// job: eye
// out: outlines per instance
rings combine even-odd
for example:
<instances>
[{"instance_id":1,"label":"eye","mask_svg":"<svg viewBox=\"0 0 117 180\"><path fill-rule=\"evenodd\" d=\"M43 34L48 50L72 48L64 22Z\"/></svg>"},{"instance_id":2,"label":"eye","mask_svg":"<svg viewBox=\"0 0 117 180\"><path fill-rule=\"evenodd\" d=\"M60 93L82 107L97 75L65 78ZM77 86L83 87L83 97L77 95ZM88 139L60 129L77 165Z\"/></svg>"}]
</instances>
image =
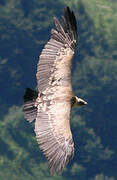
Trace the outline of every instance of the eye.
<instances>
[{"instance_id":1,"label":"eye","mask_svg":"<svg viewBox=\"0 0 117 180\"><path fill-rule=\"evenodd\" d=\"M84 102L82 101L79 102L80 105L84 105Z\"/></svg>"},{"instance_id":2,"label":"eye","mask_svg":"<svg viewBox=\"0 0 117 180\"><path fill-rule=\"evenodd\" d=\"M76 98L74 97L72 97L71 101L72 107L76 102Z\"/></svg>"}]
</instances>

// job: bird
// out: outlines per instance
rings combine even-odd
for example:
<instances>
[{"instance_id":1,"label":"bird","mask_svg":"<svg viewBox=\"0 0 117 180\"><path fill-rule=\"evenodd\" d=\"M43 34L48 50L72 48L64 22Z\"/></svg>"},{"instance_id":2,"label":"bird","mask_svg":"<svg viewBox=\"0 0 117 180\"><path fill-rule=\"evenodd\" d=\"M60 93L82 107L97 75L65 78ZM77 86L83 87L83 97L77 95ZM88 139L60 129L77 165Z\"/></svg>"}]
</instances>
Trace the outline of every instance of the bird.
<instances>
[{"instance_id":1,"label":"bird","mask_svg":"<svg viewBox=\"0 0 117 180\"><path fill-rule=\"evenodd\" d=\"M51 33L49 41L46 43L41 53L37 66L37 71L36 75L37 81L37 86L38 92L27 87L24 97L24 106L23 104L24 117L30 122L35 121L35 126L34 130L36 135L36 138L40 148L47 159L51 176L55 173L60 174L63 172L64 168L73 157L74 155L74 144L71 131L70 124L70 115L72 108L79 107L87 104L87 102L80 98L74 95L71 82L71 75L72 61L75 53L77 42L78 37L77 32L77 24L75 16L73 11L71 11L69 7L64 7L64 16L61 16L61 21L54 17L55 28L51 28Z\"/></svg>"}]
</instances>

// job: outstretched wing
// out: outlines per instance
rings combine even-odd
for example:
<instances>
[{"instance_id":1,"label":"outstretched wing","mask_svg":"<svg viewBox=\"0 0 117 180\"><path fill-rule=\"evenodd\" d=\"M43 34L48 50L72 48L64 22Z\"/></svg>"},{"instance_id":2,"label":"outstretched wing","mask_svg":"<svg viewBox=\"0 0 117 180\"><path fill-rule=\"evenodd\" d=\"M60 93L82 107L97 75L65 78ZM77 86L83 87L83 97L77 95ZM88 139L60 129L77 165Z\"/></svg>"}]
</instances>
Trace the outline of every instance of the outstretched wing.
<instances>
[{"instance_id":1,"label":"outstretched wing","mask_svg":"<svg viewBox=\"0 0 117 180\"><path fill-rule=\"evenodd\" d=\"M75 49L77 40L77 29L76 20L73 11L71 12L69 8L67 6L64 10L64 16L62 16L62 20L61 24L55 17L54 19L56 27L57 30L53 29L51 31L51 37L50 39L45 46L39 58L39 62L37 68L37 74L36 74L38 86L38 91L41 92L42 92L47 89L45 88L50 88L53 81L57 80L57 79L65 68L67 68L66 73L68 74L64 75L61 75L63 80L67 80L71 78L70 76L72 59L74 54ZM59 67L60 63L63 67L57 77L57 66Z\"/></svg>"},{"instance_id":2,"label":"outstretched wing","mask_svg":"<svg viewBox=\"0 0 117 180\"><path fill-rule=\"evenodd\" d=\"M53 101L44 101L38 105L38 112L35 124L35 131L37 140L42 150L48 161L51 174L52 176L54 172L55 171L60 174L66 165L73 156L74 152L74 145L70 128L70 121L69 123L71 106L70 102L66 101L59 100L54 99Z\"/></svg>"},{"instance_id":3,"label":"outstretched wing","mask_svg":"<svg viewBox=\"0 0 117 180\"><path fill-rule=\"evenodd\" d=\"M51 174L55 171L61 173L65 166L73 156L74 152L74 147L70 128L70 124L69 119L70 119L71 103L71 99L73 95L71 84L71 73L72 61L74 54L77 38L77 30L75 17L73 11L72 13L67 6L64 10L64 16L61 23L55 18L54 19L57 30L52 29L51 34L51 38L45 46L40 56L36 74L37 78L38 88L40 94L36 101L35 105L37 108L37 116L35 124L35 129L37 140L43 152L47 158L49 163Z\"/></svg>"}]
</instances>

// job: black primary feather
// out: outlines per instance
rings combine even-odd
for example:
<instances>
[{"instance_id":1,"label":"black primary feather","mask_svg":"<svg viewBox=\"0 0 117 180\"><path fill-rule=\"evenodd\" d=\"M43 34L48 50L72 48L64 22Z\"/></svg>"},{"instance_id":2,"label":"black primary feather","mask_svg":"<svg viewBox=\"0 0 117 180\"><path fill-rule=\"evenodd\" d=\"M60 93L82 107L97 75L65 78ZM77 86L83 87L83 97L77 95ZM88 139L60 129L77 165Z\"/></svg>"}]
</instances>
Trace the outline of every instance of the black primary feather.
<instances>
[{"instance_id":1,"label":"black primary feather","mask_svg":"<svg viewBox=\"0 0 117 180\"><path fill-rule=\"evenodd\" d=\"M65 7L64 10L64 16L62 16L62 20L60 24L59 20L55 17L54 16L54 20L57 31L56 30L52 30L51 32L52 34L52 38L58 41L68 45L69 46L74 50L75 50L77 41L77 25L75 16L73 11L70 11L69 7Z\"/></svg>"}]
</instances>

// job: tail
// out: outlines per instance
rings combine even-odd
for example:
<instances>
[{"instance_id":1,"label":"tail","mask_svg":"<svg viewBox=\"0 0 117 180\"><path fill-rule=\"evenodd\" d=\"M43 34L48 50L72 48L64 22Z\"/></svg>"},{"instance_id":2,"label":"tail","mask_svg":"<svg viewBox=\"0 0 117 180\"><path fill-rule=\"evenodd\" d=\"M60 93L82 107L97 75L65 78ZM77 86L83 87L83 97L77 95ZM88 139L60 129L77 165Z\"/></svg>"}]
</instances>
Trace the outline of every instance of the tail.
<instances>
[{"instance_id":1,"label":"tail","mask_svg":"<svg viewBox=\"0 0 117 180\"><path fill-rule=\"evenodd\" d=\"M70 11L69 7L65 7L64 10L64 16L62 16L62 19L61 24L56 17L54 17L54 21L56 26L57 31L54 29L52 29L51 34L52 34L52 38L58 41L59 42L61 42L68 45L73 51L75 50L77 41L77 24L75 16L73 11Z\"/></svg>"},{"instance_id":2,"label":"tail","mask_svg":"<svg viewBox=\"0 0 117 180\"><path fill-rule=\"evenodd\" d=\"M24 107L23 105L24 117L30 122L31 122L36 119L37 113L37 107L34 106L36 99L38 95L38 92L35 91L29 88L27 88L24 96Z\"/></svg>"}]
</instances>

